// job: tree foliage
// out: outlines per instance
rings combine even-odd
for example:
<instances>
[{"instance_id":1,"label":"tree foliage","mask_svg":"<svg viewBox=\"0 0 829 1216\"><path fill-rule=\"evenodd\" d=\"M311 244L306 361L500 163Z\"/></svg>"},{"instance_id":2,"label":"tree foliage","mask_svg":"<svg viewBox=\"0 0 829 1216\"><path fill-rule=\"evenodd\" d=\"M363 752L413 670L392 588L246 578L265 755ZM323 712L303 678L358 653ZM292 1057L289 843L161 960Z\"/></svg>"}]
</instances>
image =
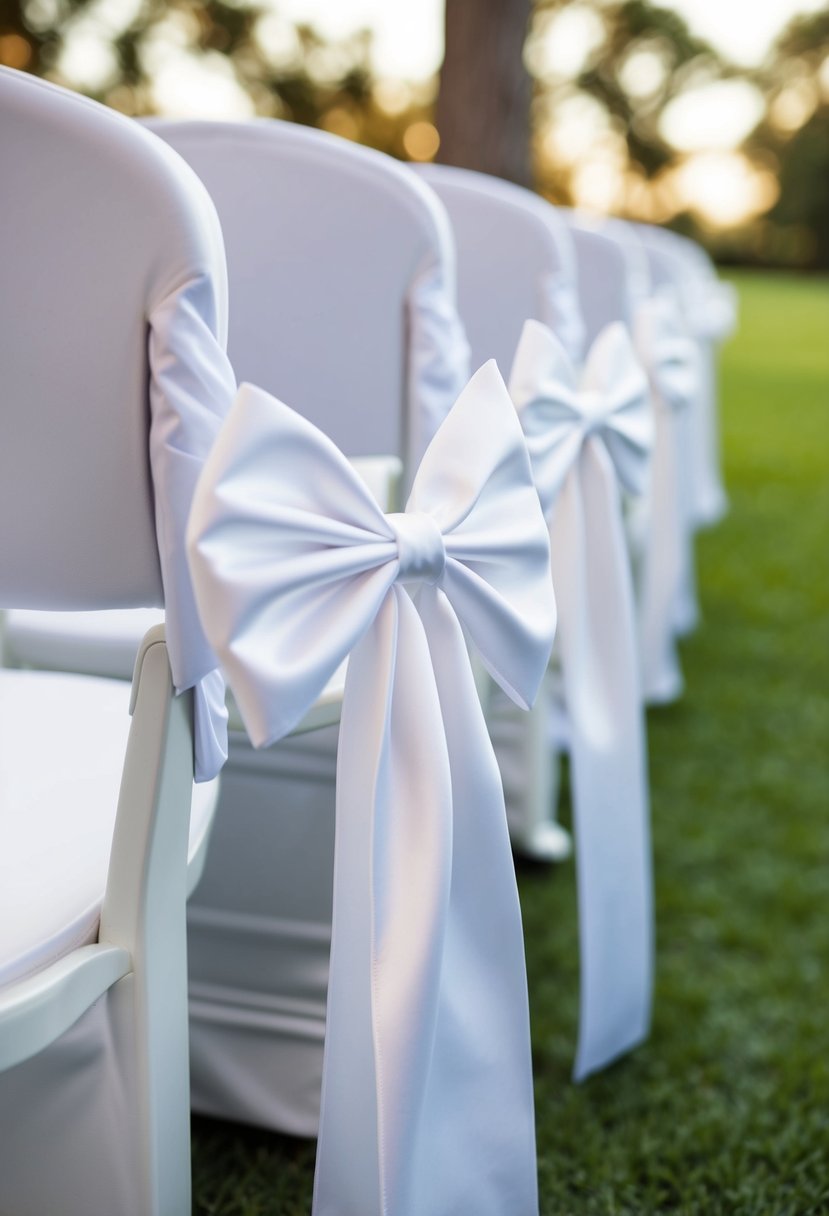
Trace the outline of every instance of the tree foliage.
<instances>
[{"instance_id":1,"label":"tree foliage","mask_svg":"<svg viewBox=\"0 0 829 1216\"><path fill-rule=\"evenodd\" d=\"M64 67L64 53L80 32L91 24L100 38L96 0L0 0L0 61L75 88L130 115L157 113L158 105L154 84L159 39L164 36L190 64L212 67L220 55L249 104L250 112L325 128L401 157L405 155L403 138L410 123L430 115L433 88L402 88L393 105L381 104L371 63L371 33L363 30L332 43L307 24L295 26L279 18L270 5L242 0L141 0L126 24L113 30L107 41L112 53L111 70L93 82L75 79Z\"/></svg>"},{"instance_id":2,"label":"tree foliage","mask_svg":"<svg viewBox=\"0 0 829 1216\"><path fill-rule=\"evenodd\" d=\"M770 261L829 268L829 7L820 11L795 17L780 34L768 59L757 77L769 100L766 116L746 143L754 154L767 156L776 171L780 193L767 218L764 253Z\"/></svg>"}]
</instances>

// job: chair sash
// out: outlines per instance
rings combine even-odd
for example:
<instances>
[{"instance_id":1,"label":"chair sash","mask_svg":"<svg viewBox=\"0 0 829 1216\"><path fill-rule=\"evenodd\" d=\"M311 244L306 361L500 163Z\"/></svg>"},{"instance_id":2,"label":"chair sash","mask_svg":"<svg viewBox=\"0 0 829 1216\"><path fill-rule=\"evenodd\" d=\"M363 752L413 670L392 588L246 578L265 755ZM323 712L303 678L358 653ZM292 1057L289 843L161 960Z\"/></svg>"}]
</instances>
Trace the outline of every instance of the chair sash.
<instances>
[{"instance_id":1,"label":"chair sash","mask_svg":"<svg viewBox=\"0 0 829 1216\"><path fill-rule=\"evenodd\" d=\"M647 702L665 702L681 695L683 679L676 646L676 635L694 624L697 616L691 512L690 453L682 450L682 413L693 408L698 382L696 347L686 333L677 304L669 293L659 293L640 306L635 317L634 336L637 354L648 376L654 408L654 445L641 581L639 622L643 693Z\"/></svg>"},{"instance_id":2,"label":"chair sash","mask_svg":"<svg viewBox=\"0 0 829 1216\"><path fill-rule=\"evenodd\" d=\"M652 989L652 887L645 735L639 679L631 576L622 523L620 489L641 493L647 476L652 428L646 381L623 325L614 322L599 335L589 352L580 384L563 347L546 328L530 320L525 326L512 369L510 390L524 430L541 504L549 524L553 578L559 606L558 644L569 720L578 880L581 965L580 1029L574 1076L581 1080L642 1040L648 1032Z\"/></svg>"},{"instance_id":3,"label":"chair sash","mask_svg":"<svg viewBox=\"0 0 829 1216\"><path fill-rule=\"evenodd\" d=\"M243 386L198 487L190 528L191 567L206 631L221 657L254 744L264 746L288 732L350 652L338 754L334 899L326 1039L314 1208L315 1216L403 1216L464 1210L485 1216L532 1216L537 1210L532 1083L522 929L500 780L474 684L465 639L471 640L494 679L522 706L531 702L547 666L555 621L547 535L515 411L493 361L475 374L424 454L405 512L385 516L335 446L305 420L257 388Z\"/></svg>"},{"instance_id":4,"label":"chair sash","mask_svg":"<svg viewBox=\"0 0 829 1216\"><path fill-rule=\"evenodd\" d=\"M547 272L543 277L541 287L542 293L541 320L558 337L573 363L580 362L584 352L586 333L575 276L565 271Z\"/></svg>"},{"instance_id":5,"label":"chair sash","mask_svg":"<svg viewBox=\"0 0 829 1216\"><path fill-rule=\"evenodd\" d=\"M152 310L149 320L149 345L151 415L149 450L156 504L156 531L164 592L167 642L176 693L194 688L194 742L195 780L213 780L227 759L227 716L224 681L202 627L193 594L190 575L182 554L182 542L197 477L232 401L237 385L224 349L224 317L217 319L211 281L205 274L174 290Z\"/></svg>"}]
</instances>

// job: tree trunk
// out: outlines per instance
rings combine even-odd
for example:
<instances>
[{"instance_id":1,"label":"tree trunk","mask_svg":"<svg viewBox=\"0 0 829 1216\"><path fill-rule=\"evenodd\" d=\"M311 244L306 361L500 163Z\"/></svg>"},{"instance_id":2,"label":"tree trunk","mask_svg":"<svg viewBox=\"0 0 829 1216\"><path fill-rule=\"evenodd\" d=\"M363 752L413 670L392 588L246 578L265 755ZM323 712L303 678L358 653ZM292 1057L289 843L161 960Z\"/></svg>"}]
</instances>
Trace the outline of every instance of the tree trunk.
<instances>
[{"instance_id":1,"label":"tree trunk","mask_svg":"<svg viewBox=\"0 0 829 1216\"><path fill-rule=\"evenodd\" d=\"M533 0L445 0L445 58L441 69L436 121L441 140L437 158L440 162L474 169L526 185L530 185L530 121L531 81L523 62L523 49Z\"/></svg>"}]
</instances>

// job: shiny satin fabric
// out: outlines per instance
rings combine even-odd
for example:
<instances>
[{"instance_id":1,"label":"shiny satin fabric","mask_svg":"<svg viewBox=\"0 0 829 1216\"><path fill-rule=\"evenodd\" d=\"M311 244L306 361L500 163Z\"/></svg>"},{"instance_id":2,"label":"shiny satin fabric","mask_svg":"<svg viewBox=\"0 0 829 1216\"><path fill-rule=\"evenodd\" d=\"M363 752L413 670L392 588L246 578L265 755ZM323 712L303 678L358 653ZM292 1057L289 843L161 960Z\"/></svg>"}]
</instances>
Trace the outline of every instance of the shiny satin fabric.
<instances>
[{"instance_id":1,"label":"shiny satin fabric","mask_svg":"<svg viewBox=\"0 0 829 1216\"><path fill-rule=\"evenodd\" d=\"M192 575L208 636L219 651L253 742L262 747L290 730L350 651L338 755L333 925L314 1216L411 1216L426 1212L473 1211L484 1216L532 1216L537 1210L531 1063L521 922L500 781L470 669L465 639L469 639L494 679L522 706L530 704L546 668L556 623L547 538L516 413L493 362L475 374L425 453L405 512L385 517L333 444L306 421L260 390L244 385L198 487L189 532Z\"/></svg>"},{"instance_id":2,"label":"shiny satin fabric","mask_svg":"<svg viewBox=\"0 0 829 1216\"><path fill-rule=\"evenodd\" d=\"M183 558L183 536L196 480L235 393L235 377L223 348L213 334L221 323L223 341L226 318L216 319L212 282L207 276L195 278L170 294L149 315L150 402L151 406L149 448L156 506L156 524L165 603L165 628L176 692L194 688L194 721L195 781L202 782L216 778L227 757L227 710L225 704L225 685L214 654L204 634L194 600L190 576Z\"/></svg>"},{"instance_id":3,"label":"shiny satin fabric","mask_svg":"<svg viewBox=\"0 0 829 1216\"><path fill-rule=\"evenodd\" d=\"M607 326L591 347L580 380L559 341L539 323L527 321L513 364L509 387L525 433L541 504L549 523L553 577L559 606L558 645L569 725L577 863L581 968L580 1030L573 1076L579 1081L644 1040L649 1030L653 965L652 877L645 730L639 676L632 585L621 513L621 492L642 493L646 483L652 438L652 421L647 382L622 324Z\"/></svg>"},{"instance_id":4,"label":"shiny satin fabric","mask_svg":"<svg viewBox=\"0 0 829 1216\"><path fill-rule=\"evenodd\" d=\"M678 698L684 685L676 641L681 620L689 626L696 615L696 586L690 500L692 490L688 451L683 451L684 428L679 414L694 408L698 389L698 367L696 347L686 330L677 303L672 294L662 291L640 306L635 319L634 338L637 354L648 375L654 410L655 428L651 480L647 498L645 536L640 575L639 625L643 694L647 703L664 703Z\"/></svg>"}]
</instances>

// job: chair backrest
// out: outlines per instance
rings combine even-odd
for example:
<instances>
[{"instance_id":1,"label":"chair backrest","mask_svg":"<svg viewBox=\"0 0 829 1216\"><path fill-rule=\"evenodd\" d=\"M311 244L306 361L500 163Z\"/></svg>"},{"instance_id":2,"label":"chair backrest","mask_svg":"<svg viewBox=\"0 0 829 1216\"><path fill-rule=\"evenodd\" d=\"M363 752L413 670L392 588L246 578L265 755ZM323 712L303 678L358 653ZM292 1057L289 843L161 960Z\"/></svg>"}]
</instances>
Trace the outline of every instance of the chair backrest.
<instances>
[{"instance_id":1,"label":"chair backrest","mask_svg":"<svg viewBox=\"0 0 829 1216\"><path fill-rule=\"evenodd\" d=\"M0 604L8 607L77 608L161 604L163 597L154 494L148 450L153 383L147 339L153 315L176 290L191 279L200 283L199 315L216 335L225 327L226 290L221 235L210 200L194 174L176 156L136 124L92 102L24 74L0 68L0 209L5 237L0 278L0 367L3 407L0 452ZM168 528L167 544L174 549L179 541Z\"/></svg>"},{"instance_id":2,"label":"chair backrest","mask_svg":"<svg viewBox=\"0 0 829 1216\"><path fill-rule=\"evenodd\" d=\"M431 192L391 158L318 131L273 120L238 123L153 121L147 124L187 160L205 184L219 212L227 251L232 306L228 350L239 380L250 380L291 404L323 430L350 456L391 454L412 466L467 380L467 352L456 314L453 243L446 215Z\"/></svg>"},{"instance_id":3,"label":"chair backrest","mask_svg":"<svg viewBox=\"0 0 829 1216\"><path fill-rule=\"evenodd\" d=\"M635 312L636 308L650 297L656 285L653 280L652 269L647 251L636 224L614 217L603 217L600 223L600 232L614 241L621 250L625 260L628 299Z\"/></svg>"},{"instance_id":4,"label":"chair backrest","mask_svg":"<svg viewBox=\"0 0 829 1216\"><path fill-rule=\"evenodd\" d=\"M578 269L579 293L589 345L603 328L614 321L621 321L630 328L633 324L636 302L636 278L631 278L629 256L616 238L601 229L604 221L571 210L561 209L560 213L567 224L575 244Z\"/></svg>"},{"instance_id":5,"label":"chair backrest","mask_svg":"<svg viewBox=\"0 0 829 1216\"><path fill-rule=\"evenodd\" d=\"M543 322L556 333L574 359L582 356L583 328L578 306L575 251L569 234L554 207L534 193L516 185L473 171L440 165L422 165L416 171L440 197L452 221L457 246L459 307L472 351L473 367L494 356L504 375L508 375L525 319L532 318Z\"/></svg>"},{"instance_id":6,"label":"chair backrest","mask_svg":"<svg viewBox=\"0 0 829 1216\"><path fill-rule=\"evenodd\" d=\"M659 228L641 225L637 227L637 233L647 257L651 273L651 277L655 288L669 288L679 293L680 297L686 294L689 285L700 277L698 268L686 256L684 252L671 238L667 240L663 239L663 232Z\"/></svg>"},{"instance_id":7,"label":"chair backrest","mask_svg":"<svg viewBox=\"0 0 829 1216\"><path fill-rule=\"evenodd\" d=\"M714 264L705 249L695 241L663 226L642 223L636 225L637 234L648 252L658 251L667 257L672 258L683 265L687 276L691 278L709 280L717 278Z\"/></svg>"}]
</instances>

